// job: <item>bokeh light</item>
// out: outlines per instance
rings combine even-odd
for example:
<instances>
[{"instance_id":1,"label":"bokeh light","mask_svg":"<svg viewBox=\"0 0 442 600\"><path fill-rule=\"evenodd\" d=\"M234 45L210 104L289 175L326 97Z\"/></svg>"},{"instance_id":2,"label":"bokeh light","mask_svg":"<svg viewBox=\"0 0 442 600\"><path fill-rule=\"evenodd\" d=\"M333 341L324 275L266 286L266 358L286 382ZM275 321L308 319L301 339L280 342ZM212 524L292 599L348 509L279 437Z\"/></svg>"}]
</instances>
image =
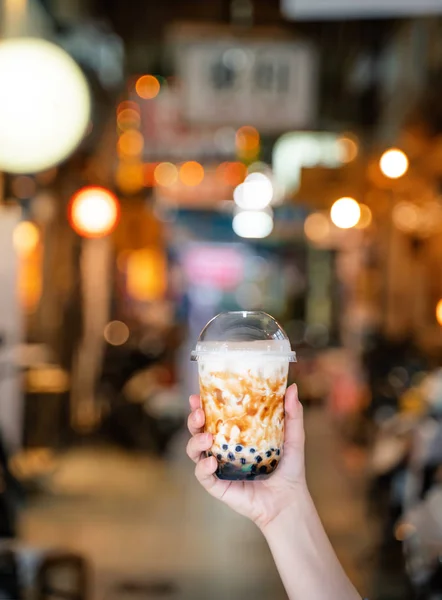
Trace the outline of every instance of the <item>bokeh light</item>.
<instances>
[{"instance_id":1,"label":"bokeh light","mask_svg":"<svg viewBox=\"0 0 442 600\"><path fill-rule=\"evenodd\" d=\"M250 158L254 156L259 152L260 144L260 135L257 129L251 126L243 126L237 130L235 140L236 144L236 148L239 155L245 157Z\"/></svg>"},{"instance_id":2,"label":"bokeh light","mask_svg":"<svg viewBox=\"0 0 442 600\"><path fill-rule=\"evenodd\" d=\"M155 167L153 175L155 184L159 186L167 187L173 185L178 179L178 172L177 167L173 164L169 162L160 163Z\"/></svg>"},{"instance_id":3,"label":"bokeh light","mask_svg":"<svg viewBox=\"0 0 442 600\"><path fill-rule=\"evenodd\" d=\"M317 212L309 215L306 219L304 225L304 231L305 235L310 241L318 243L323 241L328 238L330 233L331 227L330 221L327 215L321 212Z\"/></svg>"},{"instance_id":4,"label":"bokeh light","mask_svg":"<svg viewBox=\"0 0 442 600\"><path fill-rule=\"evenodd\" d=\"M347 229L354 227L358 222L361 215L361 211L358 202L352 198L344 197L337 200L333 205L330 212L331 220L338 228Z\"/></svg>"},{"instance_id":5,"label":"bokeh light","mask_svg":"<svg viewBox=\"0 0 442 600\"><path fill-rule=\"evenodd\" d=\"M440 300L439 300L436 306L436 318L438 323L442 326L442 299Z\"/></svg>"},{"instance_id":6,"label":"bokeh light","mask_svg":"<svg viewBox=\"0 0 442 600\"><path fill-rule=\"evenodd\" d=\"M182 164L179 171L179 176L182 183L187 186L192 187L198 186L202 182L204 178L204 169L202 165L195 161L189 161Z\"/></svg>"},{"instance_id":7,"label":"bokeh light","mask_svg":"<svg viewBox=\"0 0 442 600\"><path fill-rule=\"evenodd\" d=\"M396 179L402 177L407 172L409 164L408 158L404 152L396 148L392 148L383 153L380 160L380 167L383 174L390 179Z\"/></svg>"},{"instance_id":8,"label":"bokeh light","mask_svg":"<svg viewBox=\"0 0 442 600\"><path fill-rule=\"evenodd\" d=\"M33 223L29 221L21 221L15 228L13 232L13 242L15 250L20 257L26 257L33 253L40 241L40 232L37 226Z\"/></svg>"},{"instance_id":9,"label":"bokeh light","mask_svg":"<svg viewBox=\"0 0 442 600\"><path fill-rule=\"evenodd\" d=\"M414 203L404 201L396 204L392 213L392 219L395 226L400 230L406 233L410 233L414 231L418 228L420 218L419 209Z\"/></svg>"},{"instance_id":10,"label":"bokeh light","mask_svg":"<svg viewBox=\"0 0 442 600\"><path fill-rule=\"evenodd\" d=\"M127 293L134 299L141 302L162 300L167 289L167 263L165 254L160 248L144 248L129 253L126 260L126 279Z\"/></svg>"},{"instance_id":11,"label":"bokeh light","mask_svg":"<svg viewBox=\"0 0 442 600\"><path fill-rule=\"evenodd\" d=\"M136 83L135 88L136 92L140 98L145 99L153 99L159 94L160 90L160 83L156 77L152 75L144 75L139 78Z\"/></svg>"},{"instance_id":12,"label":"bokeh light","mask_svg":"<svg viewBox=\"0 0 442 600\"><path fill-rule=\"evenodd\" d=\"M131 108L127 108L117 113L117 124L121 130L134 129L139 128L141 119L139 112Z\"/></svg>"},{"instance_id":13,"label":"bokeh light","mask_svg":"<svg viewBox=\"0 0 442 600\"><path fill-rule=\"evenodd\" d=\"M143 136L139 131L133 130L128 130L123 133L120 137L118 141L118 155L125 157L133 157L138 156L142 153L144 145L144 140Z\"/></svg>"},{"instance_id":14,"label":"bokeh light","mask_svg":"<svg viewBox=\"0 0 442 600\"><path fill-rule=\"evenodd\" d=\"M62 48L41 39L17 38L0 41L0 76L2 92L0 96L0 169L7 172L18 173L32 173L48 169L66 158L78 145L84 136L89 125L91 104L88 86L82 71L72 58Z\"/></svg>"},{"instance_id":15,"label":"bokeh light","mask_svg":"<svg viewBox=\"0 0 442 600\"><path fill-rule=\"evenodd\" d=\"M337 139L338 149L339 147L340 160L344 163L348 163L354 160L357 156L359 150L357 140L353 136L345 135Z\"/></svg>"},{"instance_id":16,"label":"bokeh light","mask_svg":"<svg viewBox=\"0 0 442 600\"><path fill-rule=\"evenodd\" d=\"M246 238L256 238L256 239L268 237L273 229L273 219L270 211L241 211L234 216L232 226L234 231L239 237Z\"/></svg>"},{"instance_id":17,"label":"bokeh light","mask_svg":"<svg viewBox=\"0 0 442 600\"><path fill-rule=\"evenodd\" d=\"M140 112L140 108L138 104L136 102L132 101L123 101L118 104L116 112L117 112L117 115L124 110L130 109L135 111L139 113Z\"/></svg>"},{"instance_id":18,"label":"bokeh light","mask_svg":"<svg viewBox=\"0 0 442 600\"><path fill-rule=\"evenodd\" d=\"M273 187L272 183L268 177L262 173L253 173L248 175L243 183L236 187L234 194L234 201L240 208L260 210L266 207L271 203L273 196Z\"/></svg>"},{"instance_id":19,"label":"bokeh light","mask_svg":"<svg viewBox=\"0 0 442 600\"><path fill-rule=\"evenodd\" d=\"M72 228L80 235L84 237L93 238L106 236L113 231L119 221L120 211L118 200L109 190L99 187L86 187L79 190L72 198L69 207L69 218Z\"/></svg>"},{"instance_id":20,"label":"bokeh light","mask_svg":"<svg viewBox=\"0 0 442 600\"><path fill-rule=\"evenodd\" d=\"M31 177L24 175L19 175L12 180L11 185L11 190L15 197L22 200L32 198L36 193L36 185L35 180Z\"/></svg>"},{"instance_id":21,"label":"bokeh light","mask_svg":"<svg viewBox=\"0 0 442 600\"><path fill-rule=\"evenodd\" d=\"M155 171L159 163L155 162L144 163L143 168L144 186L148 187L152 187L156 185L155 176Z\"/></svg>"},{"instance_id":22,"label":"bokeh light","mask_svg":"<svg viewBox=\"0 0 442 600\"><path fill-rule=\"evenodd\" d=\"M116 184L120 190L126 194L133 194L141 190L145 184L145 170L143 165L138 159L133 161L124 161L120 162L116 170L115 179Z\"/></svg>"},{"instance_id":23,"label":"bokeh light","mask_svg":"<svg viewBox=\"0 0 442 600\"><path fill-rule=\"evenodd\" d=\"M216 178L221 184L228 185L232 187L236 187L244 181L247 175L247 168L245 164L241 162L237 161L238 162L226 162L222 163L217 167L216 172Z\"/></svg>"},{"instance_id":24,"label":"bokeh light","mask_svg":"<svg viewBox=\"0 0 442 600\"><path fill-rule=\"evenodd\" d=\"M125 344L129 340L130 332L128 326L121 321L115 320L110 322L105 326L103 334L106 341L111 345L116 346L120 346Z\"/></svg>"},{"instance_id":25,"label":"bokeh light","mask_svg":"<svg viewBox=\"0 0 442 600\"><path fill-rule=\"evenodd\" d=\"M358 222L355 227L358 229L363 229L367 228L371 225L372 221L372 212L370 208L365 204L360 203L362 204L359 204L360 212L360 217Z\"/></svg>"}]
</instances>

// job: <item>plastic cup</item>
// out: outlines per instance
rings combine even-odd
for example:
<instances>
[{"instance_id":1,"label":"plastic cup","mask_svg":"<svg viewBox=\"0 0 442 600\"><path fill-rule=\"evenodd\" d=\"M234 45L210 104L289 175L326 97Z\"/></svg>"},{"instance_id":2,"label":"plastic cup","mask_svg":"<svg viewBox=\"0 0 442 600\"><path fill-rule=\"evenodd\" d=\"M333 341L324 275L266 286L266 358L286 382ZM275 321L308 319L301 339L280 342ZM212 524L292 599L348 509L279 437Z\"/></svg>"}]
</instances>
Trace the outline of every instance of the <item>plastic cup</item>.
<instances>
[{"instance_id":1,"label":"plastic cup","mask_svg":"<svg viewBox=\"0 0 442 600\"><path fill-rule=\"evenodd\" d=\"M284 397L287 385L289 362L296 362L296 354L291 350L289 338L274 318L261 311L223 312L209 322L201 333L195 349L191 354L191 359L198 362L201 402L206 417L205 430L213 435L213 445L207 456L214 455L218 461L217 478L227 480L251 480L267 478L277 468L283 452L284 432Z\"/></svg>"}]
</instances>

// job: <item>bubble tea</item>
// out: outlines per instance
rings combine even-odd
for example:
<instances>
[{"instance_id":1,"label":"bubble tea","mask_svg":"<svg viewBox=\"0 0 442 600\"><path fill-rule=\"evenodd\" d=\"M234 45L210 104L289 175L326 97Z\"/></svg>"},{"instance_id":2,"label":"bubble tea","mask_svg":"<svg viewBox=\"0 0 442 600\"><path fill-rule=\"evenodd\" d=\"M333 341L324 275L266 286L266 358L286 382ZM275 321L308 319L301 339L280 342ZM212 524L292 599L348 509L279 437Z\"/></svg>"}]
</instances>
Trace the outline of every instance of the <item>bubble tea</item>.
<instances>
[{"instance_id":1,"label":"bubble tea","mask_svg":"<svg viewBox=\"0 0 442 600\"><path fill-rule=\"evenodd\" d=\"M210 321L203 330L191 358L198 362L201 402L206 417L205 430L213 435L213 445L207 456L214 455L218 462L217 477L226 480L250 480L266 478L276 469L283 453L284 430L284 397L287 385L289 362L296 361L296 355L291 350L288 337L276 321L268 314L257 311L224 312Z\"/></svg>"}]
</instances>

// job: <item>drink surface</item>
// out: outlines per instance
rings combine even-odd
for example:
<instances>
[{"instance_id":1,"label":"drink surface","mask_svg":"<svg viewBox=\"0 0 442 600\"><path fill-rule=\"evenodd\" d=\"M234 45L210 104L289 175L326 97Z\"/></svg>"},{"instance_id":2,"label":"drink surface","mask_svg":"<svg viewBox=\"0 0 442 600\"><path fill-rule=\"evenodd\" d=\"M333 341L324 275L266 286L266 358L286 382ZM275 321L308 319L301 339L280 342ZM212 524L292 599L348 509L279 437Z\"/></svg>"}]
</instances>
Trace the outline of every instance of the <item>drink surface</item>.
<instances>
[{"instance_id":1,"label":"drink surface","mask_svg":"<svg viewBox=\"0 0 442 600\"><path fill-rule=\"evenodd\" d=\"M281 342L275 342L273 352L270 341L264 342L243 342L235 344L230 343L228 350L222 348L217 354L215 345L211 342L211 351L198 359L201 398L206 417L205 431L209 432L215 437L210 453L218 459L217 476L222 479L247 479L264 478L275 470L282 455L284 435L284 396L287 384L288 368L288 360L278 352Z\"/></svg>"}]
</instances>

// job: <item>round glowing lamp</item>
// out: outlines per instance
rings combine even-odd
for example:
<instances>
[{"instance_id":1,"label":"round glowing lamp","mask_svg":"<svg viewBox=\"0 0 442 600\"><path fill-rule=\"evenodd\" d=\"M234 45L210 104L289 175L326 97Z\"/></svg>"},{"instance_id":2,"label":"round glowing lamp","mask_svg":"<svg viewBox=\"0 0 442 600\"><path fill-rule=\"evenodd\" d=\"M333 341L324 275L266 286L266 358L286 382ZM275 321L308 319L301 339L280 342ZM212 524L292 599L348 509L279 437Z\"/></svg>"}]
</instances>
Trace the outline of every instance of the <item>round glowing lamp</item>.
<instances>
[{"instance_id":1,"label":"round glowing lamp","mask_svg":"<svg viewBox=\"0 0 442 600\"><path fill-rule=\"evenodd\" d=\"M31 173L45 170L64 160L79 144L87 130L90 119L90 96L87 82L80 68L70 56L58 46L44 40L31 38L12 38L0 42L0 170L13 173Z\"/></svg>"},{"instance_id":2,"label":"round glowing lamp","mask_svg":"<svg viewBox=\"0 0 442 600\"><path fill-rule=\"evenodd\" d=\"M404 152L396 148L391 148L383 153L380 160L380 167L383 174L390 179L397 179L403 176L407 172L409 164L408 158Z\"/></svg>"},{"instance_id":3,"label":"round glowing lamp","mask_svg":"<svg viewBox=\"0 0 442 600\"><path fill-rule=\"evenodd\" d=\"M361 210L357 201L352 198L344 197L337 200L333 205L330 212L331 221L339 228L344 229L349 229L357 225L361 216Z\"/></svg>"},{"instance_id":4,"label":"round glowing lamp","mask_svg":"<svg viewBox=\"0 0 442 600\"><path fill-rule=\"evenodd\" d=\"M79 190L72 198L69 207L69 220L74 231L83 237L90 238L98 238L106 236L114 230L118 222L120 214L120 208L118 200L109 190L99 187L86 187Z\"/></svg>"}]
</instances>

